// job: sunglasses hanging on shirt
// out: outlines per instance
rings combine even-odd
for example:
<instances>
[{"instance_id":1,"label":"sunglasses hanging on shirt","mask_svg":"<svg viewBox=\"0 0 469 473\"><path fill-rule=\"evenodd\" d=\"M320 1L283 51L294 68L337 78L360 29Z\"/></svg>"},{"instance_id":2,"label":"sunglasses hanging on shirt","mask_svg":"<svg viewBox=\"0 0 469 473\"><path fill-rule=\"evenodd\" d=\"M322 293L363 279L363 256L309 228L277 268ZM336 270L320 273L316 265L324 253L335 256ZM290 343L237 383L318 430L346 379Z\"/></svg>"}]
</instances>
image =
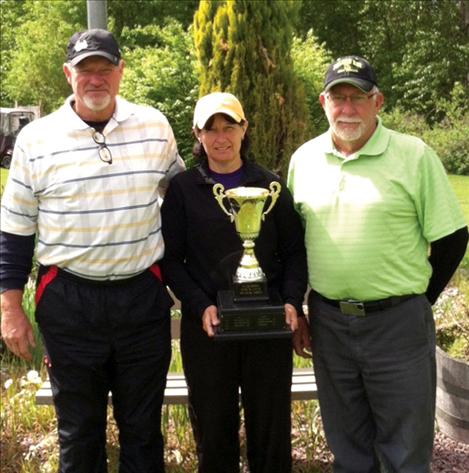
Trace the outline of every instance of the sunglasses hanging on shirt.
<instances>
[{"instance_id":1,"label":"sunglasses hanging on shirt","mask_svg":"<svg viewBox=\"0 0 469 473\"><path fill-rule=\"evenodd\" d=\"M92 137L95 143L99 145L98 152L100 159L104 162L110 164L112 164L112 155L110 150L106 144L104 135L100 132L98 131L94 131L92 135Z\"/></svg>"}]
</instances>

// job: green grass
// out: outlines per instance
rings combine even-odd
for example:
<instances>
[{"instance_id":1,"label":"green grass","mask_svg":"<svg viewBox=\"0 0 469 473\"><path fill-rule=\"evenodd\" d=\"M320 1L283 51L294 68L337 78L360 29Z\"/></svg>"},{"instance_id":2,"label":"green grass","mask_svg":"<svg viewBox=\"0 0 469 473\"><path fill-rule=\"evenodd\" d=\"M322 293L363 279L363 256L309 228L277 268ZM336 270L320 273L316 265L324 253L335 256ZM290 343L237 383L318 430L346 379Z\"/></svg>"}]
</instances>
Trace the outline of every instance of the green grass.
<instances>
[{"instance_id":1,"label":"green grass","mask_svg":"<svg viewBox=\"0 0 469 473\"><path fill-rule=\"evenodd\" d=\"M6 182L8 175L8 170L5 169L0 167L0 196L2 195Z\"/></svg>"},{"instance_id":2,"label":"green grass","mask_svg":"<svg viewBox=\"0 0 469 473\"><path fill-rule=\"evenodd\" d=\"M449 178L451 184L462 207L466 222L467 224L469 221L469 176L464 176L450 175Z\"/></svg>"},{"instance_id":3,"label":"green grass","mask_svg":"<svg viewBox=\"0 0 469 473\"><path fill-rule=\"evenodd\" d=\"M449 178L451 184L455 192L462 209L465 219L466 224L469 224L469 176L450 175ZM469 245L468 247L463 260L461 264L461 267L469 271Z\"/></svg>"}]
</instances>

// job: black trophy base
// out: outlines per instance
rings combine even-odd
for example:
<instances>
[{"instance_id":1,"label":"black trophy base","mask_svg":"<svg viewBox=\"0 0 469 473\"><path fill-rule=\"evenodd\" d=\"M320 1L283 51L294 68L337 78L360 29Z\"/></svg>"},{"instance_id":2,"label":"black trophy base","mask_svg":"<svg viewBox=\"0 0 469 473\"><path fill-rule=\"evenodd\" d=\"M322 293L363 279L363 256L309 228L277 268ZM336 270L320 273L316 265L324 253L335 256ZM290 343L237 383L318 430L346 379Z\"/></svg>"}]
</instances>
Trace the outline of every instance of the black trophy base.
<instances>
[{"instance_id":1,"label":"black trophy base","mask_svg":"<svg viewBox=\"0 0 469 473\"><path fill-rule=\"evenodd\" d=\"M239 340L275 338L287 338L291 337L292 332L285 322L284 306L278 293L274 291L269 293L269 300L265 301L235 301L234 290L228 290L226 291L219 291L217 299L220 323L217 327L215 335L215 340Z\"/></svg>"}]
</instances>

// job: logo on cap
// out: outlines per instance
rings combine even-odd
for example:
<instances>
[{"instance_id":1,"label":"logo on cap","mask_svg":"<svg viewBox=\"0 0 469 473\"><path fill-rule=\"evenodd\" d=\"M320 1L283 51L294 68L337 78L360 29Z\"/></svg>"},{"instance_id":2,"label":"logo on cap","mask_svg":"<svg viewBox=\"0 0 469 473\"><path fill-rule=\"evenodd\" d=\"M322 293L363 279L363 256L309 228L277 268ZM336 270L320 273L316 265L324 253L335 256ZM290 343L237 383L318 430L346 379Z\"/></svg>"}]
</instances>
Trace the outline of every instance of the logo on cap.
<instances>
[{"instance_id":1,"label":"logo on cap","mask_svg":"<svg viewBox=\"0 0 469 473\"><path fill-rule=\"evenodd\" d=\"M334 63L333 67L334 71L338 73L348 73L352 72L356 73L360 71L359 70L364 68L364 64L363 64L355 59L350 57L340 59L335 65Z\"/></svg>"},{"instance_id":2,"label":"logo on cap","mask_svg":"<svg viewBox=\"0 0 469 473\"><path fill-rule=\"evenodd\" d=\"M86 49L88 48L88 44L86 40L80 40L75 44L74 49L77 53L78 52L84 49Z\"/></svg>"}]
</instances>

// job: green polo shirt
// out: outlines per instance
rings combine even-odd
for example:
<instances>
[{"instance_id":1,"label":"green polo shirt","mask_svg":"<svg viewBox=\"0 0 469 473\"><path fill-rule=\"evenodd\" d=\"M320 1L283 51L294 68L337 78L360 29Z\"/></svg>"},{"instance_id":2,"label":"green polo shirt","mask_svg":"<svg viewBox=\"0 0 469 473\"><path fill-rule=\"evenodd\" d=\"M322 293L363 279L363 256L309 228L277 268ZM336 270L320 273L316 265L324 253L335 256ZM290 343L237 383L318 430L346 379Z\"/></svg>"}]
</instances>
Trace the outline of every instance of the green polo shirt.
<instances>
[{"instance_id":1,"label":"green polo shirt","mask_svg":"<svg viewBox=\"0 0 469 473\"><path fill-rule=\"evenodd\" d=\"M465 226L463 215L440 160L434 151L417 138L395 132L384 127L379 119L377 128L365 146L353 155L345 158L334 149L330 131L304 144L293 154L289 169L288 184L305 226L310 287L326 297L332 299L378 300L395 295L420 294L426 291L432 268L428 261L429 243L448 235Z\"/></svg>"}]
</instances>

